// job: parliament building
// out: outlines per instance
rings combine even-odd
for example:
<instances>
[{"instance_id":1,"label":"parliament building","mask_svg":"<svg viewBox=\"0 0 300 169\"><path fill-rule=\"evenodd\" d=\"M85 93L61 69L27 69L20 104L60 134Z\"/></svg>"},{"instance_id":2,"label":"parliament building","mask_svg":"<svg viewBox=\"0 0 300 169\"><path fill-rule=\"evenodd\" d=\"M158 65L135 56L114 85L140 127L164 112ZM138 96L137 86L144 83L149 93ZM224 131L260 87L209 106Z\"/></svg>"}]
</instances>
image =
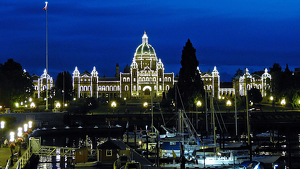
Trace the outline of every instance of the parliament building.
<instances>
[{"instance_id":1,"label":"parliament building","mask_svg":"<svg viewBox=\"0 0 300 169\"><path fill-rule=\"evenodd\" d=\"M119 72L119 65L116 63L116 73L114 77L99 77L96 67L93 67L91 72L86 71L81 74L77 66L73 72L73 82L74 98L86 98L90 97L103 98L120 98L125 100L128 99L150 99L152 94L153 99L160 99L163 97L163 93L167 93L170 88L172 88L178 79L174 77L174 73L165 73L164 65L161 60L157 56L153 47L148 42L148 37L146 31L142 37L142 43L136 48L131 65L126 67L123 72ZM214 97L220 99L224 97L230 97L236 94L241 95L245 95L246 89L249 90L254 87L260 90L264 98L270 90L271 76L266 68L261 76L255 74L251 76L247 68L244 75L236 77L230 85L225 86L221 84L219 73L216 67L214 67L213 71L204 73L199 70L204 85L204 89ZM34 78L35 98L41 98L41 92L46 89L54 87L54 82L52 77L45 71L41 77L35 76ZM47 80L48 82L48 88L47 85Z\"/></svg>"}]
</instances>

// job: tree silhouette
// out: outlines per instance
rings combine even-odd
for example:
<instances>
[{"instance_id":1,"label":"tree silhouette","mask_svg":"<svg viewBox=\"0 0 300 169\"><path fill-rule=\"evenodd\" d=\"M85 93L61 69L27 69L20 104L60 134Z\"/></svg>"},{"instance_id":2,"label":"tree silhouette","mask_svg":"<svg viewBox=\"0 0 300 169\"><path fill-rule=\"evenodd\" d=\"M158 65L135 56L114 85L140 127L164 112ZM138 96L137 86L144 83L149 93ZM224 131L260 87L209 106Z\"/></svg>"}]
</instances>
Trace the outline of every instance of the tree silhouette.
<instances>
[{"instance_id":1,"label":"tree silhouette","mask_svg":"<svg viewBox=\"0 0 300 169\"><path fill-rule=\"evenodd\" d=\"M12 59L8 59L8 60L4 65L0 64L0 80L1 78L0 85L0 102L3 106L7 107L11 107L15 101L16 102L25 101L25 99L31 96L33 89L33 85L31 77L29 73L22 69L22 65L16 62Z\"/></svg>"},{"instance_id":2,"label":"tree silhouette","mask_svg":"<svg viewBox=\"0 0 300 169\"><path fill-rule=\"evenodd\" d=\"M55 87L56 93L56 99L63 101L63 96L65 101L69 101L72 100L72 93L73 89L72 82L72 78L71 74L67 71L63 71L65 72L62 72L57 75Z\"/></svg>"},{"instance_id":3,"label":"tree silhouette","mask_svg":"<svg viewBox=\"0 0 300 169\"><path fill-rule=\"evenodd\" d=\"M189 110L193 107L195 106L196 100L199 100L203 95L204 97L204 90L203 83L201 79L199 69L198 71L199 62L196 57L196 50L193 46L190 40L188 38L188 40L182 51L181 63L182 67L180 69L178 83L178 87L180 94L181 100L177 98L177 104L180 109L183 105L185 109ZM182 106L181 101L182 100L183 104Z\"/></svg>"}]
</instances>

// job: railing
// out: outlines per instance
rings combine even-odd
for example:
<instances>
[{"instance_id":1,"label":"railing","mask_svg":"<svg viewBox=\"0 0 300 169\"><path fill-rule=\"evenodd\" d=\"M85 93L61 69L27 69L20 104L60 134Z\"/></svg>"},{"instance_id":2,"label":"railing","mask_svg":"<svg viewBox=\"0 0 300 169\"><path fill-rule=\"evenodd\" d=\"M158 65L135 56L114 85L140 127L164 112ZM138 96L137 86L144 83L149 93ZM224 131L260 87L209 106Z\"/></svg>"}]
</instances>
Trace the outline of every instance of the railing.
<instances>
[{"instance_id":1,"label":"railing","mask_svg":"<svg viewBox=\"0 0 300 169\"><path fill-rule=\"evenodd\" d=\"M32 156L32 152L30 151L30 147L27 148L27 149L19 159L17 162L17 167L15 168L19 169L19 168L21 169L25 167L28 161L31 157Z\"/></svg>"},{"instance_id":2,"label":"railing","mask_svg":"<svg viewBox=\"0 0 300 169\"><path fill-rule=\"evenodd\" d=\"M41 146L38 152L34 153L38 155L51 156L55 156L59 155L62 156L73 157L75 153L76 148L63 147L47 146Z\"/></svg>"},{"instance_id":3,"label":"railing","mask_svg":"<svg viewBox=\"0 0 300 169\"><path fill-rule=\"evenodd\" d=\"M74 157L75 155L75 151L77 148L60 147L50 146L41 146L40 143L40 138L31 138L27 149L19 159L16 164L16 169L21 169L25 167L29 159L31 158L32 154L48 156L57 156L57 155L69 157ZM10 164L10 160L6 165L6 169L9 169Z\"/></svg>"}]
</instances>

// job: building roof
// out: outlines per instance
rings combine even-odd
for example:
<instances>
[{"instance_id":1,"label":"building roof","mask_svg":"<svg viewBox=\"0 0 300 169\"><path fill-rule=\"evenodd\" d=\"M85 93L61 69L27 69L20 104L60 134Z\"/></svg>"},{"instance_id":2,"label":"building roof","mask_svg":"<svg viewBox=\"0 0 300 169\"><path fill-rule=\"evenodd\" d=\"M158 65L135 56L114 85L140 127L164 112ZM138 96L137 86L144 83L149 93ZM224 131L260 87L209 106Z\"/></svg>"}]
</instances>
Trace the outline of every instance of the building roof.
<instances>
[{"instance_id":1,"label":"building roof","mask_svg":"<svg viewBox=\"0 0 300 169\"><path fill-rule=\"evenodd\" d=\"M114 141L110 139L109 140L102 144L97 147L99 149L121 149L121 147Z\"/></svg>"}]
</instances>

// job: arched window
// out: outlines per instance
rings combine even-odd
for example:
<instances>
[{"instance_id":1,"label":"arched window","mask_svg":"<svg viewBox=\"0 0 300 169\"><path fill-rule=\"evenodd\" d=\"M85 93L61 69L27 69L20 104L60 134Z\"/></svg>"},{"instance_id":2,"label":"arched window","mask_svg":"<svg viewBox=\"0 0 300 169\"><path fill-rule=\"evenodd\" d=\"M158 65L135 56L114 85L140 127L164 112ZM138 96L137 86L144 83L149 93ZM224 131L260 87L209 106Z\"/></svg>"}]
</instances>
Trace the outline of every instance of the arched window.
<instances>
[{"instance_id":1,"label":"arched window","mask_svg":"<svg viewBox=\"0 0 300 169\"><path fill-rule=\"evenodd\" d=\"M163 90L162 89L162 85L159 85L159 91Z\"/></svg>"},{"instance_id":2,"label":"arched window","mask_svg":"<svg viewBox=\"0 0 300 169\"><path fill-rule=\"evenodd\" d=\"M167 77L166 78L165 76L164 81L167 82Z\"/></svg>"},{"instance_id":3,"label":"arched window","mask_svg":"<svg viewBox=\"0 0 300 169\"><path fill-rule=\"evenodd\" d=\"M156 77L153 77L153 81L156 81Z\"/></svg>"},{"instance_id":4,"label":"arched window","mask_svg":"<svg viewBox=\"0 0 300 169\"><path fill-rule=\"evenodd\" d=\"M105 86L102 86L102 91L105 91Z\"/></svg>"},{"instance_id":5,"label":"arched window","mask_svg":"<svg viewBox=\"0 0 300 169\"><path fill-rule=\"evenodd\" d=\"M127 78L127 82L130 82L130 78L128 76Z\"/></svg>"},{"instance_id":6,"label":"arched window","mask_svg":"<svg viewBox=\"0 0 300 169\"><path fill-rule=\"evenodd\" d=\"M166 85L166 89L167 91L171 88L170 87L169 85Z\"/></svg>"},{"instance_id":7,"label":"arched window","mask_svg":"<svg viewBox=\"0 0 300 169\"><path fill-rule=\"evenodd\" d=\"M110 91L110 90L109 86L106 86L106 91Z\"/></svg>"},{"instance_id":8,"label":"arched window","mask_svg":"<svg viewBox=\"0 0 300 169\"><path fill-rule=\"evenodd\" d=\"M125 91L128 91L128 87L129 88L127 84L125 87Z\"/></svg>"},{"instance_id":9,"label":"arched window","mask_svg":"<svg viewBox=\"0 0 300 169\"><path fill-rule=\"evenodd\" d=\"M123 82L126 82L126 77L124 77L123 80Z\"/></svg>"},{"instance_id":10,"label":"arched window","mask_svg":"<svg viewBox=\"0 0 300 169\"><path fill-rule=\"evenodd\" d=\"M136 91L136 85L133 86L133 91Z\"/></svg>"},{"instance_id":11,"label":"arched window","mask_svg":"<svg viewBox=\"0 0 300 169\"><path fill-rule=\"evenodd\" d=\"M113 88L113 86L110 86L110 91L114 91Z\"/></svg>"},{"instance_id":12,"label":"arched window","mask_svg":"<svg viewBox=\"0 0 300 169\"><path fill-rule=\"evenodd\" d=\"M171 77L168 77L168 82L171 82Z\"/></svg>"},{"instance_id":13,"label":"arched window","mask_svg":"<svg viewBox=\"0 0 300 169\"><path fill-rule=\"evenodd\" d=\"M136 78L134 78L133 81L136 82Z\"/></svg>"}]
</instances>

